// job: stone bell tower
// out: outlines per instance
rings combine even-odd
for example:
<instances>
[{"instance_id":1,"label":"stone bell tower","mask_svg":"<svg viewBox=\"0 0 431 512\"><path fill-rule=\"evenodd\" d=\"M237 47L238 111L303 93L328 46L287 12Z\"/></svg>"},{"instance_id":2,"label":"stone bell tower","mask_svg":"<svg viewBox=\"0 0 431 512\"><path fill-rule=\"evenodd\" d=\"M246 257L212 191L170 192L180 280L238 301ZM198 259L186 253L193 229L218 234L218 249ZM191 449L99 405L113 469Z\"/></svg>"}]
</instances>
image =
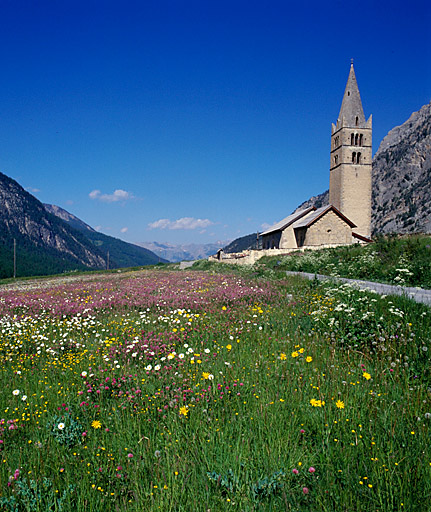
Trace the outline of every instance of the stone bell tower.
<instances>
[{"instance_id":1,"label":"stone bell tower","mask_svg":"<svg viewBox=\"0 0 431 512\"><path fill-rule=\"evenodd\" d=\"M369 238L371 234L371 185L372 163L372 116L365 120L362 104L352 61L341 107L336 125L332 124L330 175L329 202L333 205L356 225L355 232Z\"/></svg>"}]
</instances>

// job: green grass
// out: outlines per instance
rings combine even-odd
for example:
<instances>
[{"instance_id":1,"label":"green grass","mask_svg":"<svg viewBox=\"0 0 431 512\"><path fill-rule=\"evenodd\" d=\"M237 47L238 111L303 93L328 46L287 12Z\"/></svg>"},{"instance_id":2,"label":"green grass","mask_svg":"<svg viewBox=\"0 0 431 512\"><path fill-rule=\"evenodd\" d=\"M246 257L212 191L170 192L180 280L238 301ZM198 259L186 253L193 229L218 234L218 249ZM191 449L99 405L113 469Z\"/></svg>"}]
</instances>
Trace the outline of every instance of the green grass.
<instances>
[{"instance_id":1,"label":"green grass","mask_svg":"<svg viewBox=\"0 0 431 512\"><path fill-rule=\"evenodd\" d=\"M429 289L431 288L431 237L423 235L413 235L403 237L391 236L377 237L373 243L365 246L355 245L312 251L296 252L286 256L263 257L254 267L258 268L264 266L280 271L285 270L309 272L333 276L361 279L410 286L418 286Z\"/></svg>"},{"instance_id":2,"label":"green grass","mask_svg":"<svg viewBox=\"0 0 431 512\"><path fill-rule=\"evenodd\" d=\"M430 309L402 298L381 297L343 285L305 282L297 278L274 280L247 275L248 269L239 269L241 276L218 266L219 273L195 271L181 273L159 270L128 274L93 276L94 282L72 287L62 284L49 290L22 292L16 297L0 294L3 311L0 345L3 431L1 435L0 496L4 510L22 510L105 511L320 511L425 511L431 492ZM26 312L21 319L7 318L6 300L10 313ZM98 305L101 297L112 296L111 307ZM47 299L45 311L37 309Z\"/></svg>"}]
</instances>

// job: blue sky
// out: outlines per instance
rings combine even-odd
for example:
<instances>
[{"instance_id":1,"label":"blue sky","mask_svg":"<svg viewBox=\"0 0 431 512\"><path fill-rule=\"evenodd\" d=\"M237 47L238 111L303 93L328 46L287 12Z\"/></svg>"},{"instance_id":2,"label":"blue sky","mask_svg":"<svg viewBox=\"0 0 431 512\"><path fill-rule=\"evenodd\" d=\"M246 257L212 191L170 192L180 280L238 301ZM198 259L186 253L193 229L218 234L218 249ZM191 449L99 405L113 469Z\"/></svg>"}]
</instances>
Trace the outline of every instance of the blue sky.
<instances>
[{"instance_id":1,"label":"blue sky","mask_svg":"<svg viewBox=\"0 0 431 512\"><path fill-rule=\"evenodd\" d=\"M302 2L237 0L117 1L36 1L0 0L1 79L0 84L0 171L13 178L44 202L59 205L103 232L130 242L206 243L232 239L253 232L290 214L303 201L329 188L329 155L331 122L336 122L352 57L366 117L373 114L373 154L388 131L431 100L431 9L429 1L306 1Z\"/></svg>"}]
</instances>

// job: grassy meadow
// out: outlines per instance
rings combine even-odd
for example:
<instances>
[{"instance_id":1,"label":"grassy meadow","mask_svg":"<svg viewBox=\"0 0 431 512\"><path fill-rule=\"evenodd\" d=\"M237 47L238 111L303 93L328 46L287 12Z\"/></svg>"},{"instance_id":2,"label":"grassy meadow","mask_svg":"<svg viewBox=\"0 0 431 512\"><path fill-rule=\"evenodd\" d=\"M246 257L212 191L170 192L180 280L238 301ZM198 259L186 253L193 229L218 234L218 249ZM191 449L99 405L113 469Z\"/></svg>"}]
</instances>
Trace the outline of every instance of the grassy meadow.
<instances>
[{"instance_id":1,"label":"grassy meadow","mask_svg":"<svg viewBox=\"0 0 431 512\"><path fill-rule=\"evenodd\" d=\"M363 246L357 244L346 246L313 251L297 252L284 256L265 257L260 260L257 266L271 268L280 271L285 270L317 273L337 277L343 277L382 282L397 285L416 286L431 289L431 235L415 235L403 236L389 235L376 237L374 243Z\"/></svg>"},{"instance_id":2,"label":"grassy meadow","mask_svg":"<svg viewBox=\"0 0 431 512\"><path fill-rule=\"evenodd\" d=\"M343 285L261 277L245 270L225 270L219 265L216 272L197 270L178 272L159 269L34 282L16 289L0 289L1 424L0 429L0 510L11 511L261 511L426 511L431 497L431 433L430 309L401 298L379 296Z\"/></svg>"}]
</instances>

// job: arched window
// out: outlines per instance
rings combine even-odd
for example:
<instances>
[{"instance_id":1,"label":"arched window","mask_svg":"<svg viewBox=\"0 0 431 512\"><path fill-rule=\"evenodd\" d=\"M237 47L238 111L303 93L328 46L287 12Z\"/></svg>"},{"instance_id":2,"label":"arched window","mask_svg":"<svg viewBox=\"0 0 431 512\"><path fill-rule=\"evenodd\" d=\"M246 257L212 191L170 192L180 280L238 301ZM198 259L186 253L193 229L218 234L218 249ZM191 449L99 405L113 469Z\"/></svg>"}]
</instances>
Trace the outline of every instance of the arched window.
<instances>
[{"instance_id":1,"label":"arched window","mask_svg":"<svg viewBox=\"0 0 431 512\"><path fill-rule=\"evenodd\" d=\"M351 144L349 144L353 146L354 144L354 135L352 132L351 137Z\"/></svg>"},{"instance_id":2,"label":"arched window","mask_svg":"<svg viewBox=\"0 0 431 512\"><path fill-rule=\"evenodd\" d=\"M356 134L355 137L355 146L357 146L359 142L359 134Z\"/></svg>"},{"instance_id":3,"label":"arched window","mask_svg":"<svg viewBox=\"0 0 431 512\"><path fill-rule=\"evenodd\" d=\"M358 164L361 163L361 154L359 151L357 154L357 159L356 161Z\"/></svg>"},{"instance_id":4,"label":"arched window","mask_svg":"<svg viewBox=\"0 0 431 512\"><path fill-rule=\"evenodd\" d=\"M352 155L352 163L355 163L356 161L356 152L353 152Z\"/></svg>"},{"instance_id":5,"label":"arched window","mask_svg":"<svg viewBox=\"0 0 431 512\"><path fill-rule=\"evenodd\" d=\"M334 158L334 164L337 165L338 163L338 155L335 155Z\"/></svg>"},{"instance_id":6,"label":"arched window","mask_svg":"<svg viewBox=\"0 0 431 512\"><path fill-rule=\"evenodd\" d=\"M356 116L355 121L355 126L358 126L359 122L359 118L360 117Z\"/></svg>"},{"instance_id":7,"label":"arched window","mask_svg":"<svg viewBox=\"0 0 431 512\"><path fill-rule=\"evenodd\" d=\"M359 146L362 146L363 144L363 134L360 134L359 141Z\"/></svg>"}]
</instances>

